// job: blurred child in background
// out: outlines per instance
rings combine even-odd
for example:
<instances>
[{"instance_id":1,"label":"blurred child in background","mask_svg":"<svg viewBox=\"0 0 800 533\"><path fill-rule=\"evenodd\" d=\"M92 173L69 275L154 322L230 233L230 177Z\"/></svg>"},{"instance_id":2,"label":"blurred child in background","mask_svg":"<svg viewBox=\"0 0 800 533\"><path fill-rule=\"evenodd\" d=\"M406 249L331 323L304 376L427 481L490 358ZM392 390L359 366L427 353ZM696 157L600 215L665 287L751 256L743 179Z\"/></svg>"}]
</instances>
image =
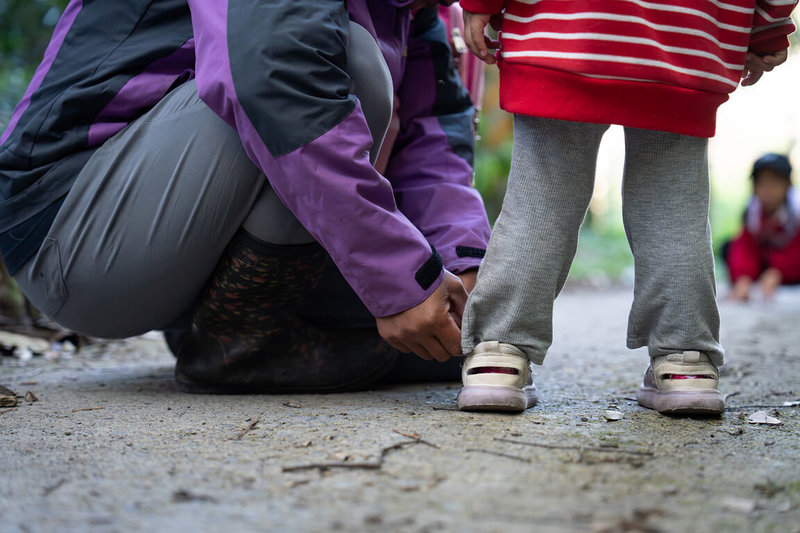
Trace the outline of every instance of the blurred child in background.
<instances>
[{"instance_id":1,"label":"blurred child in background","mask_svg":"<svg viewBox=\"0 0 800 533\"><path fill-rule=\"evenodd\" d=\"M800 283L800 195L792 185L791 177L792 167L787 157L769 152L754 162L752 174L753 194L744 213L742 233L726 246L723 253L728 267L732 285L729 300L748 301L753 283L759 284L764 299L771 299L780 285Z\"/></svg>"}]
</instances>

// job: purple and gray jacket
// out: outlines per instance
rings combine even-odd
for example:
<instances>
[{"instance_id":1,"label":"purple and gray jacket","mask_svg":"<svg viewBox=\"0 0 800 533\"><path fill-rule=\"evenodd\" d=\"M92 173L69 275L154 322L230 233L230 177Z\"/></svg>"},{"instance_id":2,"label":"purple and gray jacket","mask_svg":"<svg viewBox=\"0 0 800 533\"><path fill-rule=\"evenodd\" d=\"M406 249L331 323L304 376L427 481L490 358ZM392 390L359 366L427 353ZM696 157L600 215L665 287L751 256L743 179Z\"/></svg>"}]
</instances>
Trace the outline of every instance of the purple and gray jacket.
<instances>
[{"instance_id":1,"label":"purple and gray jacket","mask_svg":"<svg viewBox=\"0 0 800 533\"><path fill-rule=\"evenodd\" d=\"M138 0L96 2L72 0L61 17L41 63L0 140L0 254L12 274L36 252L79 171L97 147L154 106L170 89L194 77L202 100L237 131L250 158L264 173L277 194L330 255L369 310L378 317L404 311L424 300L442 281L442 266L456 273L478 266L490 234L482 199L472 185L473 107L452 66L449 43L435 9L410 14L407 0ZM371 137L357 98L349 93L349 79L345 71L349 19L361 24L376 38L391 73L399 103L400 132L383 176L367 160Z\"/></svg>"}]
</instances>

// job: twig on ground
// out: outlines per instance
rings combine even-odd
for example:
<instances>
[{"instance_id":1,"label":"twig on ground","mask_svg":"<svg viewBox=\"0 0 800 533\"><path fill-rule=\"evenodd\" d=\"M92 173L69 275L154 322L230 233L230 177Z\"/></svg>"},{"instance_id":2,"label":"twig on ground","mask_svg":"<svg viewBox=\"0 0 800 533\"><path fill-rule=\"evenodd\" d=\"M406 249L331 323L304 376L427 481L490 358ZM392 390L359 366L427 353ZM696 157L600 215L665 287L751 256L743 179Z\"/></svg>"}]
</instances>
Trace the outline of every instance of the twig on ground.
<instances>
[{"instance_id":1,"label":"twig on ground","mask_svg":"<svg viewBox=\"0 0 800 533\"><path fill-rule=\"evenodd\" d=\"M755 408L760 409L767 409L771 408L780 409L796 407L800 407L800 405L792 405L774 404L769 405L748 405L730 406L726 406L725 409L726 411L730 411Z\"/></svg>"},{"instance_id":2,"label":"twig on ground","mask_svg":"<svg viewBox=\"0 0 800 533\"><path fill-rule=\"evenodd\" d=\"M287 401L281 403L282 406L293 408L302 408L302 406L298 404Z\"/></svg>"},{"instance_id":3,"label":"twig on ground","mask_svg":"<svg viewBox=\"0 0 800 533\"><path fill-rule=\"evenodd\" d=\"M43 498L48 496L67 482L67 480L62 478L54 484L44 488L42 492Z\"/></svg>"},{"instance_id":4,"label":"twig on ground","mask_svg":"<svg viewBox=\"0 0 800 533\"><path fill-rule=\"evenodd\" d=\"M728 393L723 396L723 402L727 402L728 398L741 394L741 391L733 391Z\"/></svg>"},{"instance_id":5,"label":"twig on ground","mask_svg":"<svg viewBox=\"0 0 800 533\"><path fill-rule=\"evenodd\" d=\"M349 462L343 461L331 462L307 463L280 467L282 472L291 472L316 469L325 470L337 468L352 469L378 469L382 468L385 457L389 452L409 445L418 444L424 444L431 445L433 444L420 440L414 439L412 440L399 442L382 448L377 460L373 461L359 462Z\"/></svg>"},{"instance_id":6,"label":"twig on ground","mask_svg":"<svg viewBox=\"0 0 800 533\"><path fill-rule=\"evenodd\" d=\"M258 415L255 420L254 420L247 426L240 431L238 435L230 440L240 440L248 433L252 430L261 419L261 415Z\"/></svg>"},{"instance_id":7,"label":"twig on ground","mask_svg":"<svg viewBox=\"0 0 800 533\"><path fill-rule=\"evenodd\" d=\"M410 438L417 442L430 446L436 449L441 449L440 445L431 442L421 438L421 437L417 432L411 433L404 432L397 429L392 429L393 432L405 437Z\"/></svg>"},{"instance_id":8,"label":"twig on ground","mask_svg":"<svg viewBox=\"0 0 800 533\"><path fill-rule=\"evenodd\" d=\"M532 461L528 458L491 450L478 448L469 448L464 451L471 452L475 452L488 454L511 459L516 460L527 463Z\"/></svg>"},{"instance_id":9,"label":"twig on ground","mask_svg":"<svg viewBox=\"0 0 800 533\"><path fill-rule=\"evenodd\" d=\"M652 456L655 454L651 451L643 450L634 450L619 448L600 447L594 446L566 445L517 440L500 437L495 437L494 440L516 444L553 449L575 450L581 452L588 451L592 451L610 453L620 453L634 455Z\"/></svg>"},{"instance_id":10,"label":"twig on ground","mask_svg":"<svg viewBox=\"0 0 800 533\"><path fill-rule=\"evenodd\" d=\"M448 407L434 406L436 405L432 406L431 407L432 410L451 411L458 411L460 410L454 407Z\"/></svg>"},{"instance_id":11,"label":"twig on ground","mask_svg":"<svg viewBox=\"0 0 800 533\"><path fill-rule=\"evenodd\" d=\"M38 368L27 372L14 375L12 379L23 379L35 376L43 372L45 368Z\"/></svg>"},{"instance_id":12,"label":"twig on ground","mask_svg":"<svg viewBox=\"0 0 800 533\"><path fill-rule=\"evenodd\" d=\"M73 413L84 411L88 411L99 410L105 409L105 406L96 406L94 407L77 408L70 411Z\"/></svg>"}]
</instances>

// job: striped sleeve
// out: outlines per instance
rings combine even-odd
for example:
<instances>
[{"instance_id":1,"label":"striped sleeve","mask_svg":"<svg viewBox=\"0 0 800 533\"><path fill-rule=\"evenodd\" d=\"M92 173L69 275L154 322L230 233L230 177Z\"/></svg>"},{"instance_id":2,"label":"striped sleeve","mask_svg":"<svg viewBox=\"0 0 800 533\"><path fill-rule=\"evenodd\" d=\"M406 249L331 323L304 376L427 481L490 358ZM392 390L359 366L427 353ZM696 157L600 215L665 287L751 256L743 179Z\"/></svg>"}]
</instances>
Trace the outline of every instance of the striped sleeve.
<instances>
[{"instance_id":1,"label":"striped sleeve","mask_svg":"<svg viewBox=\"0 0 800 533\"><path fill-rule=\"evenodd\" d=\"M758 0L755 7L754 19L749 48L753 52L766 55L789 47L788 36L795 31L795 27L791 18L791 14L797 4L797 0Z\"/></svg>"}]
</instances>

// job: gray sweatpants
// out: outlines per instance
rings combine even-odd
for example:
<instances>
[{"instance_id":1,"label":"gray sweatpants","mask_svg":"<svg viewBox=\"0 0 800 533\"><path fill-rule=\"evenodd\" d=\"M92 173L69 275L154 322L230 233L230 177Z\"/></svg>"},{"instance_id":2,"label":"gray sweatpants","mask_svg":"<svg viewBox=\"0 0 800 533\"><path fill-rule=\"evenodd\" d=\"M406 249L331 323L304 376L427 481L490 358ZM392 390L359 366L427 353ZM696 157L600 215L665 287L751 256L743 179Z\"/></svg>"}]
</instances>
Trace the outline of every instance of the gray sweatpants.
<instances>
[{"instance_id":1,"label":"gray sweatpants","mask_svg":"<svg viewBox=\"0 0 800 533\"><path fill-rule=\"evenodd\" d=\"M517 115L514 119L514 147L507 191L473 292L469 297L463 320L462 350L468 354L478 342L496 340L517 346L525 352L533 363L541 364L552 341L553 301L562 289L576 251L579 230L592 195L597 153L602 135L609 126L546 119ZM651 357L687 350L698 350L709 355L714 363L721 366L725 354L719 342L719 323L709 220L709 186L706 139L655 131L625 128L625 160L622 192L624 225L635 262L634 298L628 324L627 345L631 349L647 346Z\"/></svg>"},{"instance_id":2,"label":"gray sweatpants","mask_svg":"<svg viewBox=\"0 0 800 533\"><path fill-rule=\"evenodd\" d=\"M276 244L302 244L314 240L278 198L266 178L247 156L238 135L198 98L194 81L174 89L152 109L102 145L82 169L58 213L40 250L15 276L20 287L35 306L62 326L97 337L125 337L164 327L190 308L233 235L242 227L260 240ZM371 155L375 158L391 117L393 92L389 71L375 41L365 29L352 22L347 62L353 91L360 100L374 139Z\"/></svg>"}]
</instances>

